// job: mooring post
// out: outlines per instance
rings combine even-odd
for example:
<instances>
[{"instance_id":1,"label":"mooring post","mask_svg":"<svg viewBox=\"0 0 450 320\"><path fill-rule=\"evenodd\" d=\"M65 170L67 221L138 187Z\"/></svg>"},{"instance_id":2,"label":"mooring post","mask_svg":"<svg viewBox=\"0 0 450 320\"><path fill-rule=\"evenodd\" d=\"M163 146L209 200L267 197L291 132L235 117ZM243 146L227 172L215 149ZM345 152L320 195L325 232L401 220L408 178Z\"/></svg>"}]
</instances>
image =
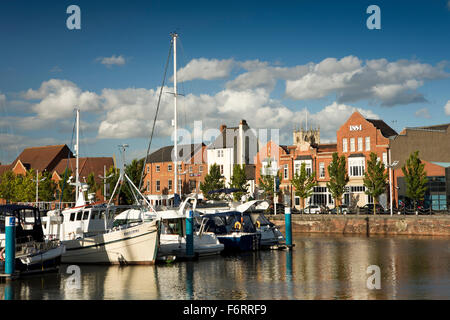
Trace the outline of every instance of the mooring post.
<instances>
[{"instance_id":1,"label":"mooring post","mask_svg":"<svg viewBox=\"0 0 450 320\"><path fill-rule=\"evenodd\" d=\"M193 227L193 211L189 210L187 214L186 223L186 254L189 258L190 257L194 256L194 246Z\"/></svg>"},{"instance_id":2,"label":"mooring post","mask_svg":"<svg viewBox=\"0 0 450 320\"><path fill-rule=\"evenodd\" d=\"M5 227L5 274L13 276L15 269L15 249L16 245L15 230L15 216L6 216Z\"/></svg>"},{"instance_id":3,"label":"mooring post","mask_svg":"<svg viewBox=\"0 0 450 320\"><path fill-rule=\"evenodd\" d=\"M289 207L285 207L285 226L286 242L286 246L289 248L293 247L292 246L292 235L291 216L291 208Z\"/></svg>"}]
</instances>

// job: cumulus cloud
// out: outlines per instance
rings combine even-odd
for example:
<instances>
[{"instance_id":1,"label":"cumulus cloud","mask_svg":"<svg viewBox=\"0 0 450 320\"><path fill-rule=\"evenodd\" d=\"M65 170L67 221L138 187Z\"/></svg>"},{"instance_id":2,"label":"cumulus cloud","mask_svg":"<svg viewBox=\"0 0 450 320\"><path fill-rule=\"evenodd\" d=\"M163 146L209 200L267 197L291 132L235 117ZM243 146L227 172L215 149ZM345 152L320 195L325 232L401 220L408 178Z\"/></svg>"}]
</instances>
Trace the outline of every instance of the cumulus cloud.
<instances>
[{"instance_id":1,"label":"cumulus cloud","mask_svg":"<svg viewBox=\"0 0 450 320\"><path fill-rule=\"evenodd\" d=\"M427 118L427 119L431 118L431 114L430 116L429 111L427 108L424 108L420 109L415 112L415 116L419 118Z\"/></svg>"},{"instance_id":2,"label":"cumulus cloud","mask_svg":"<svg viewBox=\"0 0 450 320\"><path fill-rule=\"evenodd\" d=\"M113 55L110 57L100 57L95 60L98 61L102 64L108 67L110 67L114 65L121 66L125 64L125 59L122 55L116 56L117 55Z\"/></svg>"},{"instance_id":3,"label":"cumulus cloud","mask_svg":"<svg viewBox=\"0 0 450 320\"><path fill-rule=\"evenodd\" d=\"M32 105L32 110L37 114L40 119L58 119L65 118L73 114L73 109L78 108L83 111L96 111L100 110L100 97L95 93L87 91L82 91L77 85L70 81L56 79L52 79L42 83L38 90L28 89L23 95L24 98L28 100L41 100L37 103Z\"/></svg>"},{"instance_id":4,"label":"cumulus cloud","mask_svg":"<svg viewBox=\"0 0 450 320\"><path fill-rule=\"evenodd\" d=\"M448 114L450 117L450 101L449 99L444 107L444 110L447 116Z\"/></svg>"},{"instance_id":5,"label":"cumulus cloud","mask_svg":"<svg viewBox=\"0 0 450 320\"><path fill-rule=\"evenodd\" d=\"M191 60L186 66L177 71L177 78L181 81L188 81L198 79L208 80L219 79L228 77L235 63L234 59L228 59L224 60L212 59L200 58Z\"/></svg>"}]
</instances>

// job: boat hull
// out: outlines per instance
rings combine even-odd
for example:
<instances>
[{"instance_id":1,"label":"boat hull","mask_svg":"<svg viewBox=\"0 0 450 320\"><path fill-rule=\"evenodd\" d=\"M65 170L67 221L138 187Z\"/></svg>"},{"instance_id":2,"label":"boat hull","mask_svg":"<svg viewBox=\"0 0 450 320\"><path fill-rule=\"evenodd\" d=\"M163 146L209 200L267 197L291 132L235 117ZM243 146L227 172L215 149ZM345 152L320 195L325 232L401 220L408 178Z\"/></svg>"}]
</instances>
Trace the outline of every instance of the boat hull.
<instances>
[{"instance_id":1,"label":"boat hull","mask_svg":"<svg viewBox=\"0 0 450 320\"><path fill-rule=\"evenodd\" d=\"M258 250L260 247L260 241L261 235L256 233L246 233L232 232L234 233L223 235L217 235L217 237L222 244L224 244L224 251L249 251Z\"/></svg>"},{"instance_id":2,"label":"boat hull","mask_svg":"<svg viewBox=\"0 0 450 320\"><path fill-rule=\"evenodd\" d=\"M186 256L186 241L184 237L174 237L171 235L161 235L160 243L160 247L158 253L159 258L163 257L172 256L182 257ZM214 235L203 234L202 236L194 235L194 254L199 257L204 256L215 255L220 254L220 252L224 250L224 245L218 241Z\"/></svg>"},{"instance_id":3,"label":"boat hull","mask_svg":"<svg viewBox=\"0 0 450 320\"><path fill-rule=\"evenodd\" d=\"M117 230L91 237L86 237L82 239L65 241L66 248L66 252L62 257L62 263L100 264L154 264L157 256L159 240L159 221L153 221L147 222L131 227L125 229Z\"/></svg>"}]
</instances>

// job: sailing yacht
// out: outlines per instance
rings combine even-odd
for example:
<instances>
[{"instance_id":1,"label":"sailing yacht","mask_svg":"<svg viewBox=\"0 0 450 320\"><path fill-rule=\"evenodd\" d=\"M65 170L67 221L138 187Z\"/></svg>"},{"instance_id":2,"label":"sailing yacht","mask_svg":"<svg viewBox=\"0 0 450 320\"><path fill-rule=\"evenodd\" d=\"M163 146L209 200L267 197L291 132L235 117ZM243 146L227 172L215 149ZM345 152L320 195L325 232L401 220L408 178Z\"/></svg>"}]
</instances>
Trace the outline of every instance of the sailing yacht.
<instances>
[{"instance_id":1,"label":"sailing yacht","mask_svg":"<svg viewBox=\"0 0 450 320\"><path fill-rule=\"evenodd\" d=\"M62 257L61 261L65 263L121 264L153 264L156 260L159 242L159 219L154 219L147 221L142 220L118 226L113 226L113 219L117 210L121 210L124 206L117 206L111 203L119 185L127 181L136 200L140 197L149 207L149 204L126 174L124 169L125 165L124 161L120 172L120 176L108 203L98 204L89 204L85 202L84 193L87 187L79 182L78 162L79 150L78 136L79 126L79 110L77 110L77 140L76 149L77 153L76 170L76 180L74 184L76 188L76 206L62 211L55 210L49 213L43 224L43 230L48 238L52 237L59 238L65 246L66 250ZM143 204L137 204L141 211L145 211Z\"/></svg>"}]
</instances>

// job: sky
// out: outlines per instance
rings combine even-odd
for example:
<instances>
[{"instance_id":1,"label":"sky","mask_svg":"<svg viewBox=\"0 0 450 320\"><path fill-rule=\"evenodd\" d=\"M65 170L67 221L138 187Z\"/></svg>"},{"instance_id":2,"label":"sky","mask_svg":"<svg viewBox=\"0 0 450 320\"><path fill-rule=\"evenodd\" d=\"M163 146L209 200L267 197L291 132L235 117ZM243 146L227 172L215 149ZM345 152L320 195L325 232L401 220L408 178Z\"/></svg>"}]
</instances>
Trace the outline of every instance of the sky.
<instances>
[{"instance_id":1,"label":"sky","mask_svg":"<svg viewBox=\"0 0 450 320\"><path fill-rule=\"evenodd\" d=\"M322 0L270 1L91 1L0 1L0 164L11 163L25 147L58 144L73 146L74 107L81 109L81 127L80 156L119 156L118 144L128 144L127 161L146 154L171 41L170 32L179 33L177 50L178 104L178 125L190 132L195 121L202 121L202 130L217 129L222 124L236 126L244 118L252 129L280 129L280 144L292 144L292 130L305 124L306 116L309 126L321 127L321 142L335 142L336 131L355 110L370 118L382 119L399 132L406 127L450 123L450 0L414 1L326 1ZM151 149L172 144L173 92L173 63L171 57L163 91ZM67 24L73 13L66 10L71 4L80 7L80 29L68 29ZM368 29L367 22L374 12L366 12L370 4L379 6L380 29Z\"/></svg>"}]
</instances>

